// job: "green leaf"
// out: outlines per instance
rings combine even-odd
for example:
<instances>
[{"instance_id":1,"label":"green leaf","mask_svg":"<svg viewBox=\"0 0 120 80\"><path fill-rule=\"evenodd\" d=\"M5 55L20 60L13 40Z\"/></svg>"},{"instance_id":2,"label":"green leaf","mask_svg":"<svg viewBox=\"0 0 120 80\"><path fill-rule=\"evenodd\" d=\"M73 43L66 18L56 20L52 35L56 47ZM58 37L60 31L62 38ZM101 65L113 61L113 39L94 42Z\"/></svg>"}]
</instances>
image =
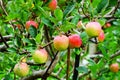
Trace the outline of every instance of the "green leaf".
<instances>
[{"instance_id":1,"label":"green leaf","mask_svg":"<svg viewBox=\"0 0 120 80\"><path fill-rule=\"evenodd\" d=\"M62 20L63 18L63 13L61 9L56 9L54 12L54 14L57 20Z\"/></svg>"},{"instance_id":2,"label":"green leaf","mask_svg":"<svg viewBox=\"0 0 120 80\"><path fill-rule=\"evenodd\" d=\"M37 34L36 38L35 38L37 43L40 43L42 38L42 36L39 32L39 34Z\"/></svg>"},{"instance_id":3,"label":"green leaf","mask_svg":"<svg viewBox=\"0 0 120 80\"><path fill-rule=\"evenodd\" d=\"M75 3L71 3L71 4L67 6L63 13L63 18L64 18L69 14L72 12L75 7Z\"/></svg>"},{"instance_id":4,"label":"green leaf","mask_svg":"<svg viewBox=\"0 0 120 80\"><path fill-rule=\"evenodd\" d=\"M35 38L37 34L37 29L33 26L31 25L28 31L31 36Z\"/></svg>"},{"instance_id":5,"label":"green leaf","mask_svg":"<svg viewBox=\"0 0 120 80\"><path fill-rule=\"evenodd\" d=\"M109 0L103 0L98 4L97 9L98 13L100 13L100 12L105 10L105 9L108 5L109 4Z\"/></svg>"},{"instance_id":6,"label":"green leaf","mask_svg":"<svg viewBox=\"0 0 120 80\"><path fill-rule=\"evenodd\" d=\"M81 66L77 68L78 72L83 73L87 73L88 71L88 70L85 66Z\"/></svg>"},{"instance_id":7,"label":"green leaf","mask_svg":"<svg viewBox=\"0 0 120 80\"><path fill-rule=\"evenodd\" d=\"M98 21L101 25L101 26L105 25L106 21L106 19L99 19Z\"/></svg>"},{"instance_id":8,"label":"green leaf","mask_svg":"<svg viewBox=\"0 0 120 80\"><path fill-rule=\"evenodd\" d=\"M74 24L67 21L61 26L61 30L65 32L66 32L71 29L75 27L75 25Z\"/></svg>"},{"instance_id":9,"label":"green leaf","mask_svg":"<svg viewBox=\"0 0 120 80\"><path fill-rule=\"evenodd\" d=\"M7 50L10 52L15 52L18 51L14 48L8 48Z\"/></svg>"},{"instance_id":10,"label":"green leaf","mask_svg":"<svg viewBox=\"0 0 120 80\"><path fill-rule=\"evenodd\" d=\"M71 22L76 25L78 22L80 18L80 15L76 15L76 17L75 15Z\"/></svg>"},{"instance_id":11,"label":"green leaf","mask_svg":"<svg viewBox=\"0 0 120 80\"><path fill-rule=\"evenodd\" d=\"M100 0L93 0L92 3L93 8L97 8L98 4L102 1Z\"/></svg>"},{"instance_id":12,"label":"green leaf","mask_svg":"<svg viewBox=\"0 0 120 80\"><path fill-rule=\"evenodd\" d=\"M41 18L41 19L44 24L50 27L52 27L52 24L50 20L44 17Z\"/></svg>"}]
</instances>

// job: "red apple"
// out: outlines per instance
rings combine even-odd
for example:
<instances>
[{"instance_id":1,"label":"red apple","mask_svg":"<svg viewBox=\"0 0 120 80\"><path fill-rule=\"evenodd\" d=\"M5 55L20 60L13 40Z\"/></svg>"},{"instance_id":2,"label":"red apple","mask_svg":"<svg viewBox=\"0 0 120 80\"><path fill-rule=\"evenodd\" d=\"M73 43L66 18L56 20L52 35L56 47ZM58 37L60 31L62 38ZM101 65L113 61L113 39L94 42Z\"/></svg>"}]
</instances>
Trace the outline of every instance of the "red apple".
<instances>
[{"instance_id":1,"label":"red apple","mask_svg":"<svg viewBox=\"0 0 120 80\"><path fill-rule=\"evenodd\" d=\"M118 63L114 63L110 65L110 70L113 72L118 72L119 70L119 64Z\"/></svg>"},{"instance_id":2,"label":"red apple","mask_svg":"<svg viewBox=\"0 0 120 80\"><path fill-rule=\"evenodd\" d=\"M109 28L111 25L108 21L104 26L104 28Z\"/></svg>"},{"instance_id":3,"label":"red apple","mask_svg":"<svg viewBox=\"0 0 120 80\"><path fill-rule=\"evenodd\" d=\"M69 44L69 38L67 36L63 35L58 35L60 36L56 36L53 41L54 48L57 50L61 51L67 49Z\"/></svg>"},{"instance_id":4,"label":"red apple","mask_svg":"<svg viewBox=\"0 0 120 80\"><path fill-rule=\"evenodd\" d=\"M28 75L29 71L29 67L26 63L22 62L19 63L15 65L13 70L15 74L19 76L19 77L23 77L27 75Z\"/></svg>"},{"instance_id":5,"label":"red apple","mask_svg":"<svg viewBox=\"0 0 120 80\"><path fill-rule=\"evenodd\" d=\"M28 30L31 25L35 27L37 30L38 26L38 23L37 23L34 21L31 20L26 22L26 26L25 26L27 30Z\"/></svg>"},{"instance_id":6,"label":"red apple","mask_svg":"<svg viewBox=\"0 0 120 80\"><path fill-rule=\"evenodd\" d=\"M48 6L51 10L55 10L57 6L57 0L51 0L51 2L49 2Z\"/></svg>"},{"instance_id":7,"label":"red apple","mask_svg":"<svg viewBox=\"0 0 120 80\"><path fill-rule=\"evenodd\" d=\"M39 49L35 50L35 51L32 56L32 57L34 61L35 62L41 64L46 62L48 58L48 54L46 50L44 49Z\"/></svg>"},{"instance_id":8,"label":"red apple","mask_svg":"<svg viewBox=\"0 0 120 80\"><path fill-rule=\"evenodd\" d=\"M104 31L102 30L99 35L98 38L98 40L99 42L103 42L105 38Z\"/></svg>"},{"instance_id":9,"label":"red apple","mask_svg":"<svg viewBox=\"0 0 120 80\"><path fill-rule=\"evenodd\" d=\"M100 33L102 29L101 30L101 25L97 22L89 22L86 26L86 33L91 37L97 37Z\"/></svg>"},{"instance_id":10,"label":"red apple","mask_svg":"<svg viewBox=\"0 0 120 80\"><path fill-rule=\"evenodd\" d=\"M73 34L69 36L69 47L72 48L78 48L82 45L82 41L79 35L77 34Z\"/></svg>"}]
</instances>

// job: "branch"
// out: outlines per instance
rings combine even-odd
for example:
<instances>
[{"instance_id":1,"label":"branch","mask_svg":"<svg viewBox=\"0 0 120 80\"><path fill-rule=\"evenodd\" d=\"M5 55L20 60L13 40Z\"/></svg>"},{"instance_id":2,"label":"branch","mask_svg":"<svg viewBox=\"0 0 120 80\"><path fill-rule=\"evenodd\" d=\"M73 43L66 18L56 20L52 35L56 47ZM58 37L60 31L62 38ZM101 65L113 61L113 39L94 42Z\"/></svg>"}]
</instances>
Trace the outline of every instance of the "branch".
<instances>
[{"instance_id":1,"label":"branch","mask_svg":"<svg viewBox=\"0 0 120 80\"><path fill-rule=\"evenodd\" d=\"M6 42L7 41L12 37L14 36L11 35L6 35L8 36L3 36L3 38ZM0 38L0 42L3 42L2 38L1 40Z\"/></svg>"},{"instance_id":2,"label":"branch","mask_svg":"<svg viewBox=\"0 0 120 80\"><path fill-rule=\"evenodd\" d=\"M50 67L48 66L43 70L35 71L34 70L33 74L27 77L22 78L21 80L34 80L38 78L43 78L44 77L44 73L45 74L51 75L50 74L59 60L60 55L59 57L60 54L58 55L57 56L58 52L57 52L55 56L57 57L54 57L54 60L50 62L50 61L47 62L47 66L48 65L48 64L52 66ZM46 72L47 70L47 74ZM48 70L48 68L49 68L49 69Z\"/></svg>"},{"instance_id":3,"label":"branch","mask_svg":"<svg viewBox=\"0 0 120 80\"><path fill-rule=\"evenodd\" d=\"M118 0L117 3L117 4L112 14L114 15L112 15L113 17L116 12L120 4L120 0Z\"/></svg>"},{"instance_id":4,"label":"branch","mask_svg":"<svg viewBox=\"0 0 120 80\"><path fill-rule=\"evenodd\" d=\"M120 50L118 51L114 54L110 56L110 59L112 59L118 56L120 56ZM80 79L85 76L90 74L91 72L92 71L88 71L88 72L83 74L79 76L79 80ZM101 69L98 73L102 71L104 69ZM102 57L101 56L101 58L102 58Z\"/></svg>"},{"instance_id":5,"label":"branch","mask_svg":"<svg viewBox=\"0 0 120 80\"><path fill-rule=\"evenodd\" d=\"M67 67L66 76L66 80L69 80L69 73L70 61L70 48L68 46L68 50L67 59Z\"/></svg>"}]
</instances>

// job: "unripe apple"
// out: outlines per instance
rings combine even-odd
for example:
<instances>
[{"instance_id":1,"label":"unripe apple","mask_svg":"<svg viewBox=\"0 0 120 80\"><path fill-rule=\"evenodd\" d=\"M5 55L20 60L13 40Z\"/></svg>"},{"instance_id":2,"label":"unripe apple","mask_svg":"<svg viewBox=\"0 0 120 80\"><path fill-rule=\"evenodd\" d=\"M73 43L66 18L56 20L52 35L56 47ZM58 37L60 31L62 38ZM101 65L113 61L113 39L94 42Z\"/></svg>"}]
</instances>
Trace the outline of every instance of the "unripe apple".
<instances>
[{"instance_id":1,"label":"unripe apple","mask_svg":"<svg viewBox=\"0 0 120 80\"><path fill-rule=\"evenodd\" d=\"M98 40L99 42L103 42L105 38L104 31L102 30L99 35L98 38Z\"/></svg>"},{"instance_id":2,"label":"unripe apple","mask_svg":"<svg viewBox=\"0 0 120 80\"><path fill-rule=\"evenodd\" d=\"M15 74L19 76L19 77L23 77L27 75L28 75L29 71L29 67L26 63L22 62L19 63L15 65L13 70Z\"/></svg>"},{"instance_id":3,"label":"unripe apple","mask_svg":"<svg viewBox=\"0 0 120 80\"><path fill-rule=\"evenodd\" d=\"M118 72L119 70L119 64L118 63L114 63L110 65L110 70L113 72Z\"/></svg>"},{"instance_id":4,"label":"unripe apple","mask_svg":"<svg viewBox=\"0 0 120 80\"><path fill-rule=\"evenodd\" d=\"M62 51L68 48L69 44L69 38L67 36L63 35L58 35L60 36L56 36L53 41L54 48L57 50Z\"/></svg>"},{"instance_id":5,"label":"unripe apple","mask_svg":"<svg viewBox=\"0 0 120 80\"><path fill-rule=\"evenodd\" d=\"M69 36L69 47L72 48L78 48L82 45L82 41L79 35L77 34L73 34Z\"/></svg>"},{"instance_id":6,"label":"unripe apple","mask_svg":"<svg viewBox=\"0 0 120 80\"><path fill-rule=\"evenodd\" d=\"M51 0L51 2L49 2L48 6L51 10L55 10L57 7L57 0Z\"/></svg>"},{"instance_id":7,"label":"unripe apple","mask_svg":"<svg viewBox=\"0 0 120 80\"><path fill-rule=\"evenodd\" d=\"M32 57L34 61L35 62L41 64L46 62L48 58L48 54L46 50L44 49L39 49L35 50L35 51L32 56Z\"/></svg>"},{"instance_id":8,"label":"unripe apple","mask_svg":"<svg viewBox=\"0 0 120 80\"><path fill-rule=\"evenodd\" d=\"M37 30L38 26L38 23L34 21L31 20L26 22L26 26L25 26L27 30L28 30L30 26L34 26Z\"/></svg>"},{"instance_id":9,"label":"unripe apple","mask_svg":"<svg viewBox=\"0 0 120 80\"><path fill-rule=\"evenodd\" d=\"M100 33L102 29L101 30L101 25L97 22L89 22L86 26L86 33L91 37L97 37Z\"/></svg>"}]
</instances>

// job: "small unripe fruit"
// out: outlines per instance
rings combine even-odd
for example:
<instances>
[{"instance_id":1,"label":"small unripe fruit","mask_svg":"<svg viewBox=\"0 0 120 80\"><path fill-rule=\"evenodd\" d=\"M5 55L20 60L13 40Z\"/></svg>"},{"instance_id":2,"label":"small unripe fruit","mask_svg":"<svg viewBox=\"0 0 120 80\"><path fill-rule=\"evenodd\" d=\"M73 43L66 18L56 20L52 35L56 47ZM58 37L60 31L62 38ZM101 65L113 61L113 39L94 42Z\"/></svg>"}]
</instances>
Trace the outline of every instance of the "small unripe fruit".
<instances>
[{"instance_id":1,"label":"small unripe fruit","mask_svg":"<svg viewBox=\"0 0 120 80\"><path fill-rule=\"evenodd\" d=\"M100 33L102 29L101 30L101 25L97 22L89 22L86 26L86 33L91 37L97 37Z\"/></svg>"},{"instance_id":2,"label":"small unripe fruit","mask_svg":"<svg viewBox=\"0 0 120 80\"><path fill-rule=\"evenodd\" d=\"M60 36L56 36L53 41L54 48L57 50L62 51L67 49L69 44L69 38L67 36L63 35L58 35Z\"/></svg>"},{"instance_id":3,"label":"small unripe fruit","mask_svg":"<svg viewBox=\"0 0 120 80\"><path fill-rule=\"evenodd\" d=\"M39 49L35 50L35 51L32 56L32 57L34 61L35 62L41 64L46 62L48 58L48 54L46 50L44 49Z\"/></svg>"},{"instance_id":4,"label":"small unripe fruit","mask_svg":"<svg viewBox=\"0 0 120 80\"><path fill-rule=\"evenodd\" d=\"M19 76L19 77L23 77L27 75L28 75L29 71L29 66L25 63L21 62L17 64L16 64L13 70L15 74Z\"/></svg>"},{"instance_id":5,"label":"small unripe fruit","mask_svg":"<svg viewBox=\"0 0 120 80\"><path fill-rule=\"evenodd\" d=\"M34 21L31 20L26 22L26 26L25 26L27 30L28 30L30 26L34 26L37 30L38 26L38 25L39 24Z\"/></svg>"},{"instance_id":6,"label":"small unripe fruit","mask_svg":"<svg viewBox=\"0 0 120 80\"><path fill-rule=\"evenodd\" d=\"M104 31L102 30L99 35L98 38L98 40L99 42L103 42L105 38Z\"/></svg>"},{"instance_id":7,"label":"small unripe fruit","mask_svg":"<svg viewBox=\"0 0 120 80\"><path fill-rule=\"evenodd\" d=\"M51 0L51 2L49 2L48 6L51 10L55 10L57 7L57 0Z\"/></svg>"},{"instance_id":8,"label":"small unripe fruit","mask_svg":"<svg viewBox=\"0 0 120 80\"><path fill-rule=\"evenodd\" d=\"M79 35L75 34L73 34L69 36L69 47L72 48L78 48L82 45L82 41Z\"/></svg>"},{"instance_id":9,"label":"small unripe fruit","mask_svg":"<svg viewBox=\"0 0 120 80\"><path fill-rule=\"evenodd\" d=\"M118 72L119 70L119 64L118 63L114 63L110 65L110 70L113 72Z\"/></svg>"},{"instance_id":10,"label":"small unripe fruit","mask_svg":"<svg viewBox=\"0 0 120 80\"><path fill-rule=\"evenodd\" d=\"M82 21L80 21L77 23L77 27L80 28L82 27Z\"/></svg>"}]
</instances>

